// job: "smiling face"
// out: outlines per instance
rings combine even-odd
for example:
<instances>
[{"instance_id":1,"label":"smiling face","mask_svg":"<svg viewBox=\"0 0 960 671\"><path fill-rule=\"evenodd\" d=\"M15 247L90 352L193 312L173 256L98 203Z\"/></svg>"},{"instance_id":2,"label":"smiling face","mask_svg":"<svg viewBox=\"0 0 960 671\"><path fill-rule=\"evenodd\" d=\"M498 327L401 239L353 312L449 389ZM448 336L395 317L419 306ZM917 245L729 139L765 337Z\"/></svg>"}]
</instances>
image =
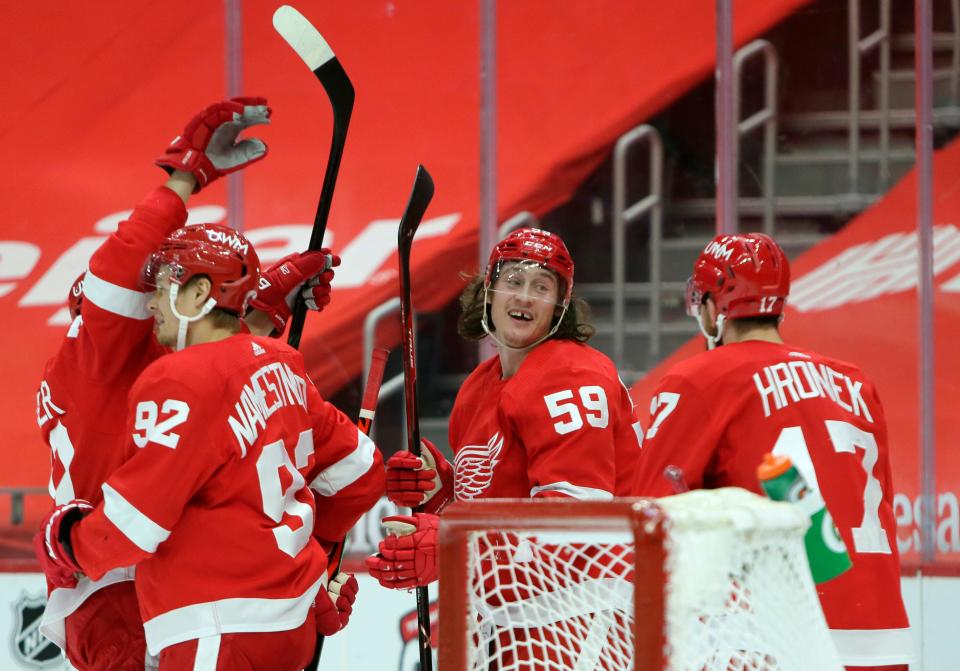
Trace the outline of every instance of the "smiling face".
<instances>
[{"instance_id":1,"label":"smiling face","mask_svg":"<svg viewBox=\"0 0 960 671\"><path fill-rule=\"evenodd\" d=\"M525 262L507 262L502 267L489 291L491 320L498 340L509 347L516 348L528 347L544 337L549 332L560 301L560 287L556 274L538 265Z\"/></svg>"}]
</instances>

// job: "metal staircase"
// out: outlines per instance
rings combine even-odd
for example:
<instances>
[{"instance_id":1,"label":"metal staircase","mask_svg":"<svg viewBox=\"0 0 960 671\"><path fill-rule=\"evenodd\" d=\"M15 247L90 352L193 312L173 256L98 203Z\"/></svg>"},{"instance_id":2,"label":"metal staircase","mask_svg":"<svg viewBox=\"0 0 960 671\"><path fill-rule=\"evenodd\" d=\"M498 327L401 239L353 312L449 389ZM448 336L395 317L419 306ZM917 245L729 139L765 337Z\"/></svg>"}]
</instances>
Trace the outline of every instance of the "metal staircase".
<instances>
[{"instance_id":1,"label":"metal staircase","mask_svg":"<svg viewBox=\"0 0 960 671\"><path fill-rule=\"evenodd\" d=\"M892 13L891 0L847 0L845 4L824 2L834 12L829 18L847 23L832 28L848 37L831 58L846 65L847 84L814 90L781 89L784 70L799 66L779 54L791 39L790 18L767 37L741 47L734 59L737 100L736 151L740 178L737 207L740 231L758 230L773 234L793 259L875 202L913 166L913 35L903 13ZM563 234L577 261L577 294L589 302L597 333L590 343L612 357L628 386L699 331L695 322L684 314L684 289L693 261L714 233L715 204L711 165L703 166L694 179L683 179L669 133L682 134L690 128L673 128L671 116L682 100L652 121L629 130L616 142L610 158L570 202L539 220L528 212L519 212L501 225L500 236L521 225L540 225ZM935 34L935 121L941 134L950 135L960 129L960 0L943 0L937 4L945 29ZM446 446L446 416L455 393L470 367L436 374L427 382L421 430L441 446ZM706 83L694 108L700 113L710 85ZM447 328L457 312L451 308Z\"/></svg>"}]
</instances>

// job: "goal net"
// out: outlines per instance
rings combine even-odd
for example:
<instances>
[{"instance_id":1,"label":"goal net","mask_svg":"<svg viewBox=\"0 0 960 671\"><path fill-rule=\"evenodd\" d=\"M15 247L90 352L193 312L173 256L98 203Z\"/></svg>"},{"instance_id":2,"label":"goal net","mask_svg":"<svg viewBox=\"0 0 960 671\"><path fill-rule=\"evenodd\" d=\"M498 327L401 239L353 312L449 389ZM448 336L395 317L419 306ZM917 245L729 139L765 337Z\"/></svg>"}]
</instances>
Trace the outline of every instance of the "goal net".
<instances>
[{"instance_id":1,"label":"goal net","mask_svg":"<svg viewBox=\"0 0 960 671\"><path fill-rule=\"evenodd\" d=\"M810 521L792 505L774 502L739 489L702 490L665 498L590 502L555 500L497 500L455 503L441 517L440 618L440 667L446 671L635 671L838 671L842 669L822 613L806 559L802 537Z\"/></svg>"}]
</instances>

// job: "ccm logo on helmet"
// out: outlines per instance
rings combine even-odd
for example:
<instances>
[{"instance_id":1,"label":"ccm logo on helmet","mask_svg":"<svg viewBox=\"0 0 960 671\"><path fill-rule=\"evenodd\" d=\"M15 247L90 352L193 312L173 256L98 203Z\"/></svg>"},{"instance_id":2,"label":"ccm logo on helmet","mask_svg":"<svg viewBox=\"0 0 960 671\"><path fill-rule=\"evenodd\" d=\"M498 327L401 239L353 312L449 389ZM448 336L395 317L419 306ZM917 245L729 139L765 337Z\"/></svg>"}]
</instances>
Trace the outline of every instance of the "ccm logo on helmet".
<instances>
[{"instance_id":1,"label":"ccm logo on helmet","mask_svg":"<svg viewBox=\"0 0 960 671\"><path fill-rule=\"evenodd\" d=\"M206 229L207 238L212 242L223 244L242 254L246 254L248 250L248 243L242 240L235 234L227 234L218 230Z\"/></svg>"},{"instance_id":2,"label":"ccm logo on helmet","mask_svg":"<svg viewBox=\"0 0 960 671\"><path fill-rule=\"evenodd\" d=\"M719 243L715 241L711 241L704 250L704 254L711 255L718 260L729 261L732 254L732 250L727 248L726 243Z\"/></svg>"}]
</instances>

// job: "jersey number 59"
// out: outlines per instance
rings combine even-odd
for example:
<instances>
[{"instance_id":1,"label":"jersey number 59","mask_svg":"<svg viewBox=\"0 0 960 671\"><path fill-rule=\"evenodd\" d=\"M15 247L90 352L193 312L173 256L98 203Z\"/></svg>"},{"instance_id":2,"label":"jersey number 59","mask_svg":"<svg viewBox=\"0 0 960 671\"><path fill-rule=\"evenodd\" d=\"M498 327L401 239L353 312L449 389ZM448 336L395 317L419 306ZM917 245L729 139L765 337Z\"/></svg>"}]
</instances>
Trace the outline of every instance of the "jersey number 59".
<instances>
[{"instance_id":1,"label":"jersey number 59","mask_svg":"<svg viewBox=\"0 0 960 671\"><path fill-rule=\"evenodd\" d=\"M543 396L551 418L566 418L554 423L554 427L558 434L563 435L578 430L584 426L584 416L589 425L598 428L604 428L608 425L609 415L607 400L603 387L589 384L578 389L579 405L572 390L564 390ZM581 405L584 411L581 414Z\"/></svg>"}]
</instances>

